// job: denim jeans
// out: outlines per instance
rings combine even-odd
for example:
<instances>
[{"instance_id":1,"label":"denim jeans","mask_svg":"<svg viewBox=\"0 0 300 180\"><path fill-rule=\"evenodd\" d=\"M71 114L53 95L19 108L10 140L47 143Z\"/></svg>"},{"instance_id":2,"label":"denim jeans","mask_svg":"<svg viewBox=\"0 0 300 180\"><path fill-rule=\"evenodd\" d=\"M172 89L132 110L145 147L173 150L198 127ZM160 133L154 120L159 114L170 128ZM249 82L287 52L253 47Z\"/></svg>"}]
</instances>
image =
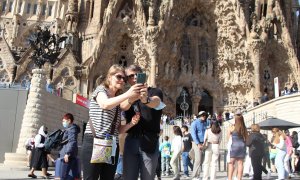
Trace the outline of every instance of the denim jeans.
<instances>
[{"instance_id":1,"label":"denim jeans","mask_svg":"<svg viewBox=\"0 0 300 180\"><path fill-rule=\"evenodd\" d=\"M168 157L162 157L162 165L161 169L162 167L162 171L164 174L168 173L166 174L170 174L170 159L172 158Z\"/></svg>"},{"instance_id":2,"label":"denim jeans","mask_svg":"<svg viewBox=\"0 0 300 180\"><path fill-rule=\"evenodd\" d=\"M121 175L123 174L123 154L122 156L120 153L118 162L116 172L117 173Z\"/></svg>"},{"instance_id":3,"label":"denim jeans","mask_svg":"<svg viewBox=\"0 0 300 180\"><path fill-rule=\"evenodd\" d=\"M157 147L154 153L147 153L141 150L140 145L140 141L138 137L133 137L129 135L128 135L125 140L124 150L123 157L123 179L126 180L137 180L140 173L140 179L143 180L154 180L159 155L159 151L158 144L157 142Z\"/></svg>"},{"instance_id":4,"label":"denim jeans","mask_svg":"<svg viewBox=\"0 0 300 180\"><path fill-rule=\"evenodd\" d=\"M277 170L278 178L279 179L285 179L288 175L288 174L284 167L284 160L286 153L285 151L278 148L277 149L277 153L275 159L275 165Z\"/></svg>"},{"instance_id":5,"label":"denim jeans","mask_svg":"<svg viewBox=\"0 0 300 180\"><path fill-rule=\"evenodd\" d=\"M193 170L193 166L190 160L189 156L189 152L182 152L182 157L184 172L184 174L188 176L189 174L188 168L189 166L191 170Z\"/></svg>"}]
</instances>

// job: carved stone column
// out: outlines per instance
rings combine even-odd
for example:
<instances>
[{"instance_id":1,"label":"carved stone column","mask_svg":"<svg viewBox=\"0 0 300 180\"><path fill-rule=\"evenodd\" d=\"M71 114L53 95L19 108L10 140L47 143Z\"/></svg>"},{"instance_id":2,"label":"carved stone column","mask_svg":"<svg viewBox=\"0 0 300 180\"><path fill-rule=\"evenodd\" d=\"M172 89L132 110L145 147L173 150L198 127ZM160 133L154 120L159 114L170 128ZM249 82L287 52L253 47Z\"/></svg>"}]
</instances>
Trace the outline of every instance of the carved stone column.
<instances>
[{"instance_id":1,"label":"carved stone column","mask_svg":"<svg viewBox=\"0 0 300 180\"><path fill-rule=\"evenodd\" d=\"M24 143L28 138L32 137L33 134L37 134L38 130L43 123L43 121L42 123L43 118L42 114L39 108L44 100L44 99L46 92L45 88L46 82L46 72L42 69L34 69L33 72L33 76L31 80L31 83L26 107L24 113L21 129L18 146L16 152L19 153L25 153Z\"/></svg>"},{"instance_id":2,"label":"carved stone column","mask_svg":"<svg viewBox=\"0 0 300 180\"><path fill-rule=\"evenodd\" d=\"M261 55L263 51L264 45L265 45L263 41L259 39L257 40L255 39L250 42L251 52L252 56L251 56L254 69L254 82L253 97L257 99L257 98L261 97L262 93L260 86L261 87L260 77L261 77L260 71L260 67Z\"/></svg>"},{"instance_id":3,"label":"carved stone column","mask_svg":"<svg viewBox=\"0 0 300 180\"><path fill-rule=\"evenodd\" d=\"M26 0L23 0L22 3L21 12L23 13L20 15L24 16L27 12L25 11L27 11L25 7L27 6L25 6L26 4Z\"/></svg>"},{"instance_id":4,"label":"carved stone column","mask_svg":"<svg viewBox=\"0 0 300 180\"><path fill-rule=\"evenodd\" d=\"M199 95L192 95L192 100L191 98L192 102L192 106L193 108L192 112L195 116L196 115L199 113L198 110L199 104L201 100L202 97Z\"/></svg>"},{"instance_id":5,"label":"carved stone column","mask_svg":"<svg viewBox=\"0 0 300 180\"><path fill-rule=\"evenodd\" d=\"M17 14L19 11L20 6L19 8L19 6L20 0L16 0L18 1L14 1L16 2L15 7L13 13L13 14ZM8 6L7 8L9 8Z\"/></svg>"},{"instance_id":6,"label":"carved stone column","mask_svg":"<svg viewBox=\"0 0 300 180\"><path fill-rule=\"evenodd\" d=\"M267 17L272 15L273 11L273 8L274 0L268 0L267 5Z\"/></svg>"},{"instance_id":7,"label":"carved stone column","mask_svg":"<svg viewBox=\"0 0 300 180\"><path fill-rule=\"evenodd\" d=\"M61 0L58 0L56 8L57 8L56 11L56 15L55 16L56 18L60 18L61 2Z\"/></svg>"},{"instance_id":8,"label":"carved stone column","mask_svg":"<svg viewBox=\"0 0 300 180\"><path fill-rule=\"evenodd\" d=\"M38 0L37 13L37 19L39 20L41 18L42 12L42 5L43 1L42 0Z\"/></svg>"},{"instance_id":9,"label":"carved stone column","mask_svg":"<svg viewBox=\"0 0 300 180\"><path fill-rule=\"evenodd\" d=\"M258 15L259 17L260 13L259 15L260 5L260 0L255 0L255 11L254 11L256 15Z\"/></svg>"},{"instance_id":10,"label":"carved stone column","mask_svg":"<svg viewBox=\"0 0 300 180\"><path fill-rule=\"evenodd\" d=\"M149 81L149 85L153 87L156 87L156 77L158 72L157 59L157 49L156 38L158 37L159 31L158 27L149 27L147 28L146 37L146 42L147 50L149 55L150 61L150 68Z\"/></svg>"}]
</instances>

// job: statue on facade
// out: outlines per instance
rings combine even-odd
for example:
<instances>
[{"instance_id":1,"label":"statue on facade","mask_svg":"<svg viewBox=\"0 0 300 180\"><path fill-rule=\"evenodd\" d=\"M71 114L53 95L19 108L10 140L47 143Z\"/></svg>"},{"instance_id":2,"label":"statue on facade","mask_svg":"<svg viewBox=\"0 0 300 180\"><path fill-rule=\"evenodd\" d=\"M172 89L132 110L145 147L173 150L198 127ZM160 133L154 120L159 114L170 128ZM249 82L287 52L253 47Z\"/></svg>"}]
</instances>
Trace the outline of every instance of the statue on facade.
<instances>
[{"instance_id":1,"label":"statue on facade","mask_svg":"<svg viewBox=\"0 0 300 180\"><path fill-rule=\"evenodd\" d=\"M127 2L122 9L122 11L121 9L118 15L118 17L122 19L127 18L131 19L133 14L133 10L130 9L128 2Z\"/></svg>"},{"instance_id":2,"label":"statue on facade","mask_svg":"<svg viewBox=\"0 0 300 180\"><path fill-rule=\"evenodd\" d=\"M213 59L209 59L208 61L208 65L207 72L208 76L213 76L213 67L214 67L213 63Z\"/></svg>"},{"instance_id":3,"label":"statue on facade","mask_svg":"<svg viewBox=\"0 0 300 180\"><path fill-rule=\"evenodd\" d=\"M202 64L201 69L201 75L206 75L207 73L207 65L206 64Z\"/></svg>"},{"instance_id":4,"label":"statue on facade","mask_svg":"<svg viewBox=\"0 0 300 180\"><path fill-rule=\"evenodd\" d=\"M260 29L257 20L258 22L257 17L258 16L254 13L251 14L252 25L251 29L252 29L251 33L251 37L254 39L259 39L259 35L258 34Z\"/></svg>"}]
</instances>

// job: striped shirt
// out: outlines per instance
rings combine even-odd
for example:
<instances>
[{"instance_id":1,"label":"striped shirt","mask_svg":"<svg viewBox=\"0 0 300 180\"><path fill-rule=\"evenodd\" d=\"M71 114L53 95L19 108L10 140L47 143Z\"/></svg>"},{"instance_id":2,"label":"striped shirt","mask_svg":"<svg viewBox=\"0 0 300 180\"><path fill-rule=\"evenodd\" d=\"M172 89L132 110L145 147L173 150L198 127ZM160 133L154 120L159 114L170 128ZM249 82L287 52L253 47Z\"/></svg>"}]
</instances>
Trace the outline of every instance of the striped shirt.
<instances>
[{"instance_id":1,"label":"striped shirt","mask_svg":"<svg viewBox=\"0 0 300 180\"><path fill-rule=\"evenodd\" d=\"M89 110L89 115L94 127L96 135L99 138L103 138L103 140L106 136L106 134L110 134L112 126L112 123L115 117L116 111L116 107L110 110L104 109L100 107L96 100L98 93L105 93L108 97L108 92L106 88L102 85L99 85L93 93L91 98ZM121 112L119 108L119 111L117 115L117 121L115 125L115 129L113 133L114 137L115 135L118 143L118 136L119 134L118 129L120 125L121 119ZM89 122L86 127L85 134L92 134L92 133Z\"/></svg>"}]
</instances>

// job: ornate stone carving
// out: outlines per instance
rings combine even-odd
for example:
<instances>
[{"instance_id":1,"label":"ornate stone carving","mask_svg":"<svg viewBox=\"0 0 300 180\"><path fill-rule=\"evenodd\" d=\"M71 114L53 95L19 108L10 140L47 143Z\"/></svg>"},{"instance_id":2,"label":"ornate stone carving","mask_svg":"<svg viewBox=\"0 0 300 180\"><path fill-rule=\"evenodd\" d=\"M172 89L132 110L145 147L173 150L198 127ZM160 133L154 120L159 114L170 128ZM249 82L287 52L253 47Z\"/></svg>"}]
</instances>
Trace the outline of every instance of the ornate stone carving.
<instances>
[{"instance_id":1,"label":"ornate stone carving","mask_svg":"<svg viewBox=\"0 0 300 180\"><path fill-rule=\"evenodd\" d=\"M125 19L123 18L127 18L131 19L134 14L133 10L131 9L130 8L128 3L128 1L120 11L118 15L118 18Z\"/></svg>"},{"instance_id":2,"label":"ornate stone carving","mask_svg":"<svg viewBox=\"0 0 300 180\"><path fill-rule=\"evenodd\" d=\"M274 66L270 68L270 72L284 66L278 61L283 61L286 66L283 74L277 70L275 74L284 77L282 81L299 81L299 64L295 54L293 37L295 33L289 31L285 25L286 21L282 10L277 0L268 0L266 17L254 10L250 20L250 15L245 9L255 7L246 3L251 1L225 0L213 0L209 1L201 0L193 0L188 3L184 0L162 1L152 0L148 1L134 1L106 0L107 4L103 6L103 1L93 1L86 0L82 1L80 12L76 9L78 0L57 0L57 6L53 6L53 16L47 16L46 22L38 9L39 19L34 20L35 16L29 17L20 15L12 17L6 7L6 12L2 14L0 22L4 37L0 39L1 49L0 56L10 67L14 66L14 56L17 48L26 48L25 40L33 24L38 23L49 25L55 33L72 32L78 32L78 54L68 51L59 55L61 66L69 67L70 76L66 77L65 81L73 82L76 76L79 88L84 87L82 91L92 90L93 83L96 75L102 74L111 64L120 62L124 65L134 63L139 64L146 72L152 83L164 88L170 94L167 99L169 106L174 107L172 103L176 102L176 94L171 92L177 87L189 87L193 93L200 94L199 87L207 88L215 98L222 97L219 103L216 99L216 104L222 104L227 97L228 106L237 106L244 102L244 98L252 101L254 88L261 87L263 82L255 81L262 77L258 67L264 67L266 53L273 52L277 58ZM16 79L26 81L30 75L28 59L31 50L26 50L18 62L18 67ZM48 66L46 75L50 76L50 68L54 69L53 80L59 79L62 68ZM122 43L122 38L125 34L130 38L130 45ZM10 77L12 67L4 68ZM76 66L83 67L82 72L76 70ZM89 84L90 87L81 86L79 80L83 84ZM206 39L207 44L201 42L201 38ZM21 38L11 41L13 36ZM184 52L182 49L184 42L186 46ZM294 74L289 79L287 74ZM56 0L49 2L49 6ZM189 41L184 41L184 36ZM38 0L39 6L42 0ZM193 85L194 80L197 84ZM91 92L82 92L86 94Z\"/></svg>"}]
</instances>

